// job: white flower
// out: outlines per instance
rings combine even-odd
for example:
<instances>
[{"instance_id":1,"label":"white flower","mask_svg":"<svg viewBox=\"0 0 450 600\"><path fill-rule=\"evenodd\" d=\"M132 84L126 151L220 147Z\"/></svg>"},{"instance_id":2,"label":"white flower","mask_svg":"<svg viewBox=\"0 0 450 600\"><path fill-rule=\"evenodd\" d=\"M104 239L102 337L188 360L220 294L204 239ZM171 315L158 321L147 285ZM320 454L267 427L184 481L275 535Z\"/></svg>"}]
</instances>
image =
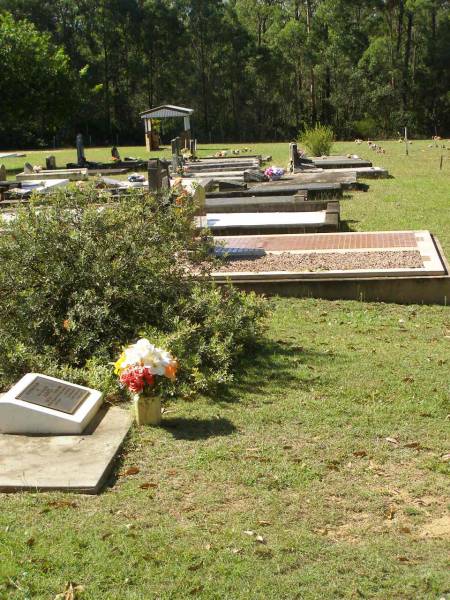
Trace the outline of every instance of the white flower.
<instances>
[{"instance_id":1,"label":"white flower","mask_svg":"<svg viewBox=\"0 0 450 600\"><path fill-rule=\"evenodd\" d=\"M165 374L166 367L172 364L174 359L169 352L156 347L143 337L135 343L124 350L124 360L121 367L125 368L137 365L148 368L152 374L161 376Z\"/></svg>"}]
</instances>

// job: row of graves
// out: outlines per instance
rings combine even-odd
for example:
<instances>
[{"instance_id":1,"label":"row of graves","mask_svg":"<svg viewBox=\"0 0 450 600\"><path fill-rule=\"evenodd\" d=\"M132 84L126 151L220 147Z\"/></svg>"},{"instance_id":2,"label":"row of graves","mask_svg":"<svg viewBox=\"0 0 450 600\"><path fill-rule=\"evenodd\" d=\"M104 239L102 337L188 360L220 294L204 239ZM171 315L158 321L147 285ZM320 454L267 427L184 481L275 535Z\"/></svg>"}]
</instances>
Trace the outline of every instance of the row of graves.
<instances>
[{"instance_id":1,"label":"row of graves","mask_svg":"<svg viewBox=\"0 0 450 600\"><path fill-rule=\"evenodd\" d=\"M447 303L450 296L449 268L437 239L429 231L349 232L340 219L340 200L348 190L366 190L368 185L364 180L389 177L388 172L355 155L308 158L302 155L295 144L290 144L289 172L266 182L262 168L263 156L220 156L198 159L191 152L191 158L173 165L183 174L183 181L195 181L206 189L202 226L207 226L214 236L217 255L223 259L222 267L212 275L219 283L230 281L244 289L269 294L403 302Z\"/></svg>"},{"instance_id":2,"label":"row of graves","mask_svg":"<svg viewBox=\"0 0 450 600\"><path fill-rule=\"evenodd\" d=\"M446 261L435 237L427 231L351 232L341 230L339 202L345 190L362 188L361 178L388 175L355 156L308 159L300 155L295 145L290 146L291 160L289 172L281 176L276 169L264 170L264 157L251 154L197 158L195 142L188 152L180 152L179 141L173 140L171 163L157 159L146 162L147 178L132 183L157 194L179 182L196 194L202 206L201 214L197 216L199 231L207 226L213 236L215 252L220 259L218 270L212 275L219 284L229 281L245 289L271 294L413 302L447 303L450 292L450 278ZM101 392L37 373L28 373L0 398L0 492L10 492L28 490L35 492L52 490L96 494L110 481L116 458L131 425L130 411L117 406L104 406ZM127 193L126 182L114 180L109 184L104 175L104 184L111 194ZM5 197L6 211L13 218L12 202L17 200ZM81 181L88 176L83 170L90 167L77 167ZM266 172L275 173L272 181L266 181Z\"/></svg>"},{"instance_id":3,"label":"row of graves","mask_svg":"<svg viewBox=\"0 0 450 600\"><path fill-rule=\"evenodd\" d=\"M112 163L94 163L86 159L81 136L77 136L77 163L68 164L66 169L57 169L54 157L47 157L46 169L37 170L29 165L16 178L16 182L6 182L0 171L0 204L4 217L12 219L15 204L25 202L32 192L45 194L72 181L83 181L95 174L96 185L113 196L125 194L133 187L157 192L179 183L199 199L202 209L196 218L199 230L208 228L216 243L215 251L222 264L213 276L218 283L230 281L244 289L270 294L405 302L446 303L450 295L448 266L437 239L428 231L351 232L340 219L340 199L351 190L367 190L370 179L389 177L388 172L355 155L307 158L299 151L296 144L289 144L289 172L283 173L275 167L267 169L272 157L237 151L224 151L199 159L196 140L190 140L188 146L183 148L179 137L171 141L171 160L152 159L148 161L127 157L122 160L116 148L112 149ZM124 180L112 177L145 168L148 173L133 173Z\"/></svg>"}]
</instances>

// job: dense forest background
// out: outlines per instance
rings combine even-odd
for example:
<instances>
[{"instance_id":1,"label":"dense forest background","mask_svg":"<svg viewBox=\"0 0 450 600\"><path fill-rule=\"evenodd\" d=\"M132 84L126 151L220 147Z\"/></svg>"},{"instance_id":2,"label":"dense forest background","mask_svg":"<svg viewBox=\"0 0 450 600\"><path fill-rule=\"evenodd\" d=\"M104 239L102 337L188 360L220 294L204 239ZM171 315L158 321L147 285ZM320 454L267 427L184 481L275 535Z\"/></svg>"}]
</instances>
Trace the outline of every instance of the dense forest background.
<instances>
[{"instance_id":1,"label":"dense forest background","mask_svg":"<svg viewBox=\"0 0 450 600\"><path fill-rule=\"evenodd\" d=\"M138 112L167 102L194 108L193 129L201 142L219 141L284 140L294 138L302 127L318 122L332 125L339 138L393 136L406 125L413 136L449 135L450 127L450 2L444 0L0 0L0 147L52 146L73 143L76 132L82 132L88 144L119 143L144 143L143 128ZM181 126L169 122L162 133L165 141Z\"/></svg>"}]
</instances>

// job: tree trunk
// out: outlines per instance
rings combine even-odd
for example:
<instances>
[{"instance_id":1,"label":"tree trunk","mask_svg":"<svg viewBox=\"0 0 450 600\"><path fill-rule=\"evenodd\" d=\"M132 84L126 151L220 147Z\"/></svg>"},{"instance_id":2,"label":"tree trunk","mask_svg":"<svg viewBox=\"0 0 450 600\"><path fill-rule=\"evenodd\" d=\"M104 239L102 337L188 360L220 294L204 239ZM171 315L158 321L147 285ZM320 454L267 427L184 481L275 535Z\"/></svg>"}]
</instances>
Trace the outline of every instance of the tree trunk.
<instances>
[{"instance_id":1,"label":"tree trunk","mask_svg":"<svg viewBox=\"0 0 450 600\"><path fill-rule=\"evenodd\" d=\"M317 118L316 98L315 83L314 64L311 61L310 68L310 83L309 90L310 94L311 114L311 119L313 126L316 122ZM308 39L310 42L311 33L312 19L312 15L311 0L306 0L306 11L307 31Z\"/></svg>"},{"instance_id":2,"label":"tree trunk","mask_svg":"<svg viewBox=\"0 0 450 600\"><path fill-rule=\"evenodd\" d=\"M409 68L411 55L412 43L413 21L413 14L410 10L407 13L407 34L405 48L404 58L403 79L402 93L403 109L406 110L408 105L409 79Z\"/></svg>"},{"instance_id":3,"label":"tree trunk","mask_svg":"<svg viewBox=\"0 0 450 600\"><path fill-rule=\"evenodd\" d=\"M397 57L399 56L401 47L402 39L403 28L404 8L404 4L403 0L399 0L399 8L397 28L397 41L396 45Z\"/></svg>"}]
</instances>

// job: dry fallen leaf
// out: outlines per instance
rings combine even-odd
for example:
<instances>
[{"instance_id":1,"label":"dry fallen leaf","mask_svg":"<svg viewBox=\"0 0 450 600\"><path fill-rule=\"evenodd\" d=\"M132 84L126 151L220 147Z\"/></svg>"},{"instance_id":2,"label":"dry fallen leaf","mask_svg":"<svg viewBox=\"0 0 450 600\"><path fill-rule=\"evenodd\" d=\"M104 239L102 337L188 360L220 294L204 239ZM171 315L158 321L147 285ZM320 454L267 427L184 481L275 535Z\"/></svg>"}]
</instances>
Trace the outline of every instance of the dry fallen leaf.
<instances>
[{"instance_id":1,"label":"dry fallen leaf","mask_svg":"<svg viewBox=\"0 0 450 600\"><path fill-rule=\"evenodd\" d=\"M249 536L254 536L255 534L255 532L251 530L245 530L243 533Z\"/></svg>"},{"instance_id":2,"label":"dry fallen leaf","mask_svg":"<svg viewBox=\"0 0 450 600\"><path fill-rule=\"evenodd\" d=\"M142 489L146 490L147 489L157 488L159 484L151 482L147 482L145 483L140 484L139 488Z\"/></svg>"},{"instance_id":3,"label":"dry fallen leaf","mask_svg":"<svg viewBox=\"0 0 450 600\"><path fill-rule=\"evenodd\" d=\"M399 562L403 562L404 563L409 562L409 559L408 558L404 556L399 556L401 557L397 557L397 559Z\"/></svg>"},{"instance_id":4,"label":"dry fallen leaf","mask_svg":"<svg viewBox=\"0 0 450 600\"><path fill-rule=\"evenodd\" d=\"M35 538L31 537L28 540L27 538L26 544L27 546L32 547L35 543Z\"/></svg>"},{"instance_id":5,"label":"dry fallen leaf","mask_svg":"<svg viewBox=\"0 0 450 600\"><path fill-rule=\"evenodd\" d=\"M411 529L409 527L403 526L399 528L399 531L402 533L410 534L411 533Z\"/></svg>"},{"instance_id":6,"label":"dry fallen leaf","mask_svg":"<svg viewBox=\"0 0 450 600\"><path fill-rule=\"evenodd\" d=\"M232 548L231 551L233 554L238 554L242 553L242 549L240 548Z\"/></svg>"},{"instance_id":7,"label":"dry fallen leaf","mask_svg":"<svg viewBox=\"0 0 450 600\"><path fill-rule=\"evenodd\" d=\"M403 447L407 448L419 450L423 448L419 442L411 442L404 445L406 446Z\"/></svg>"},{"instance_id":8,"label":"dry fallen leaf","mask_svg":"<svg viewBox=\"0 0 450 600\"><path fill-rule=\"evenodd\" d=\"M390 437L386 437L385 440L386 441L392 444L397 445L399 444L399 442L396 438Z\"/></svg>"},{"instance_id":9,"label":"dry fallen leaf","mask_svg":"<svg viewBox=\"0 0 450 600\"><path fill-rule=\"evenodd\" d=\"M265 544L267 543L264 537L260 535L257 535L256 538L255 538L258 543Z\"/></svg>"},{"instance_id":10,"label":"dry fallen leaf","mask_svg":"<svg viewBox=\"0 0 450 600\"><path fill-rule=\"evenodd\" d=\"M450 461L450 453L446 453L448 454L445 454L441 456L441 460L444 462L446 462Z\"/></svg>"},{"instance_id":11,"label":"dry fallen leaf","mask_svg":"<svg viewBox=\"0 0 450 600\"><path fill-rule=\"evenodd\" d=\"M361 451L357 451L353 452L353 455L356 457L365 457L367 456L367 452L364 450L359 450Z\"/></svg>"},{"instance_id":12,"label":"dry fallen leaf","mask_svg":"<svg viewBox=\"0 0 450 600\"><path fill-rule=\"evenodd\" d=\"M133 466L134 467L130 467L124 471L120 473L120 476L124 477L125 476L129 476L134 475L139 473L140 471L139 467Z\"/></svg>"},{"instance_id":13,"label":"dry fallen leaf","mask_svg":"<svg viewBox=\"0 0 450 600\"><path fill-rule=\"evenodd\" d=\"M293 446L290 444L285 444L283 447L283 449L288 450L288 449L292 449Z\"/></svg>"},{"instance_id":14,"label":"dry fallen leaf","mask_svg":"<svg viewBox=\"0 0 450 600\"><path fill-rule=\"evenodd\" d=\"M261 526L269 526L273 524L269 521L263 520L261 520L257 523Z\"/></svg>"},{"instance_id":15,"label":"dry fallen leaf","mask_svg":"<svg viewBox=\"0 0 450 600\"><path fill-rule=\"evenodd\" d=\"M84 590L84 586L75 584L69 581L66 585L64 592L57 594L54 598L54 600L76 600L81 596L79 596Z\"/></svg>"}]
</instances>

